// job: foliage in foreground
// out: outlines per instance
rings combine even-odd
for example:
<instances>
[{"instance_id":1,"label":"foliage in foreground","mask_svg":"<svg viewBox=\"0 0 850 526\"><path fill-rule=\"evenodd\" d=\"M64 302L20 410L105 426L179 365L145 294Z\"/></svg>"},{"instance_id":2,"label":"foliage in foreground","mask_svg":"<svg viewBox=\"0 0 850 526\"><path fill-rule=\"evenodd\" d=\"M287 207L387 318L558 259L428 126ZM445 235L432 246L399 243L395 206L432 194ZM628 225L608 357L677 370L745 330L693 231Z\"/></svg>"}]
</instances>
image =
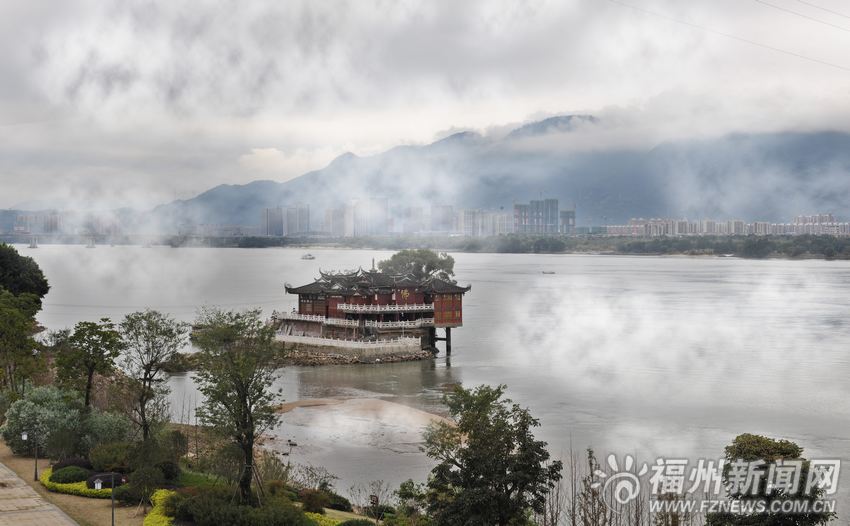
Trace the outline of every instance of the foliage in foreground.
<instances>
[{"instance_id":1,"label":"foliage in foreground","mask_svg":"<svg viewBox=\"0 0 850 526\"><path fill-rule=\"evenodd\" d=\"M469 391L458 386L444 399L457 425L441 422L431 425L425 435L425 452L439 463L432 471L427 486L426 500L428 511L438 525L484 524L502 526L524 523L529 512L542 512L549 491L561 477L561 461L550 461L545 442L534 439L532 429L540 423L525 409L503 397L505 386L480 386Z\"/></svg>"},{"instance_id":2,"label":"foliage in foreground","mask_svg":"<svg viewBox=\"0 0 850 526\"><path fill-rule=\"evenodd\" d=\"M203 312L196 324L202 328L196 335L195 343L200 349L200 365L195 377L199 390L204 396L203 406L196 411L200 420L228 438L242 451L242 467L238 482L241 500L247 504L253 501L251 490L253 475L254 450L258 438L280 420L277 411L281 393L270 390L274 380L276 349L274 345L274 329L264 324L260 317L260 311L232 312L211 309Z\"/></svg>"},{"instance_id":3,"label":"foliage in foreground","mask_svg":"<svg viewBox=\"0 0 850 526\"><path fill-rule=\"evenodd\" d=\"M742 434L735 438L731 444L725 448L726 463L723 476L725 485L729 486L729 476L731 464L739 459L749 462L762 460L767 464L779 461L802 461L801 481L807 480L810 467L809 461L802 457L803 449L795 443L787 440L778 440L754 434ZM835 518L835 514L830 512L789 514L785 513L773 513L769 512L747 515L728 513L709 513L706 518L706 525L711 526L765 525L792 524L796 526L812 526L826 523ZM736 501L765 501L769 511L771 502L798 499L813 502L823 498L824 489L814 488L809 495L801 495L802 491L795 495L789 495L783 490L770 489L766 480L760 483L754 494L730 494L729 499Z\"/></svg>"},{"instance_id":4,"label":"foliage in foreground","mask_svg":"<svg viewBox=\"0 0 850 526\"><path fill-rule=\"evenodd\" d=\"M80 454L87 455L90 449L103 442L122 440L127 437L130 431L127 419L120 415L93 410L86 412L81 399L77 393L62 390L53 386L45 386L30 390L23 399L14 402L6 412L6 421L0 429L0 435L15 455L34 455L34 446L38 443L39 453L54 458L63 458ZM26 431L28 438L25 442L21 436Z\"/></svg>"}]
</instances>

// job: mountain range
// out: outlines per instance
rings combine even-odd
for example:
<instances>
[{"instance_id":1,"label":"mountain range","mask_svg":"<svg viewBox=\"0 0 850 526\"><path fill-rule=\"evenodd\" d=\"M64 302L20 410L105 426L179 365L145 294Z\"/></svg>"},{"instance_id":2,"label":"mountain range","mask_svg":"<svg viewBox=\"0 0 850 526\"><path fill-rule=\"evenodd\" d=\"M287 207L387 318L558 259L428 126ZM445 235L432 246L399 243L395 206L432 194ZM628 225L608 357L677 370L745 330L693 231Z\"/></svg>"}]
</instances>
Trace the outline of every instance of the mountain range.
<instances>
[{"instance_id":1,"label":"mountain range","mask_svg":"<svg viewBox=\"0 0 850 526\"><path fill-rule=\"evenodd\" d=\"M203 223L257 225L263 208L299 204L310 204L314 226L324 208L371 196L388 197L391 207L453 204L457 207L498 208L543 196L560 198L563 206L576 206L579 225L621 223L632 217L740 218L749 220L790 221L794 214L821 212L843 213L850 194L850 135L833 131L750 134L733 134L710 139L667 142L647 149L618 147L603 149L576 148L571 142L601 121L590 115L565 115L523 125L498 138L471 132L459 132L431 144L399 146L374 156L362 157L346 152L327 166L285 182L263 180L241 185L220 185L193 198L162 205L153 210L153 215L166 224Z\"/></svg>"}]
</instances>

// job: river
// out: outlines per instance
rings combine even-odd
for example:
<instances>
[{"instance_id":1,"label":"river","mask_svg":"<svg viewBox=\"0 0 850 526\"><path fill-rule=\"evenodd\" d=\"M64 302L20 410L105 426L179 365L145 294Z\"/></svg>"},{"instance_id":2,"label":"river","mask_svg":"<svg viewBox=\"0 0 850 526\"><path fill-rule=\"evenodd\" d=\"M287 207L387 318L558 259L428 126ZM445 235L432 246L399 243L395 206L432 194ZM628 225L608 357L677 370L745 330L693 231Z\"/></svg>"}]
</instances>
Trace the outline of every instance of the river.
<instances>
[{"instance_id":1,"label":"river","mask_svg":"<svg viewBox=\"0 0 850 526\"><path fill-rule=\"evenodd\" d=\"M322 398L378 399L444 415L440 400L446 385L507 384L507 394L541 420L538 436L548 441L555 456L592 445L599 455L629 453L650 462L657 458L719 458L732 438L744 431L785 438L802 445L808 458L850 458L850 263L826 261L744 260L733 258L478 254L455 253L457 282L473 286L464 299L464 327L453 331L453 357L399 364L286 368L277 379L287 401ZM190 322L201 305L288 310L296 303L283 289L284 281L296 285L310 282L321 270L367 268L391 252L310 248L316 260L302 260L303 249L243 249L44 246L37 249L17 248L40 263L52 286L38 320L51 330L106 316L117 320L126 313L150 306ZM422 419L393 405L343 404L313 408L301 407L285 415L275 446L285 450L283 439L295 440L292 461L320 465L341 477L336 486L344 492L353 482L381 479L395 485L407 478L424 479L431 465L420 451ZM199 401L190 375L177 375L170 380L174 418L183 421Z\"/></svg>"}]
</instances>

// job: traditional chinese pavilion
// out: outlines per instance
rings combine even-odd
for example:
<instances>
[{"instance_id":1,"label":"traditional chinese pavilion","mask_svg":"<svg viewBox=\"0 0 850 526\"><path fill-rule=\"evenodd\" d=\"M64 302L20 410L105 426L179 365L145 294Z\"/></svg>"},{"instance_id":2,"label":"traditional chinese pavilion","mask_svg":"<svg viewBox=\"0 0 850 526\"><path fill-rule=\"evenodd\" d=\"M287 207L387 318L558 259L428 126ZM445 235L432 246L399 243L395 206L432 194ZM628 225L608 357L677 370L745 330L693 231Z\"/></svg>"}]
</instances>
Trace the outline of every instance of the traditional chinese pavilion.
<instances>
[{"instance_id":1,"label":"traditional chinese pavilion","mask_svg":"<svg viewBox=\"0 0 850 526\"><path fill-rule=\"evenodd\" d=\"M298 295L298 310L282 315L281 331L285 334L323 338L370 341L406 337L420 337L424 348L436 351L436 341L445 341L447 354L451 352L451 329L462 326L462 296L471 289L436 277L418 279L410 275L394 275L375 270L359 270L353 272L341 273L320 272L320 277L312 283L298 287L285 286L286 292ZM445 337L438 338L436 332L439 327L445 330Z\"/></svg>"}]
</instances>

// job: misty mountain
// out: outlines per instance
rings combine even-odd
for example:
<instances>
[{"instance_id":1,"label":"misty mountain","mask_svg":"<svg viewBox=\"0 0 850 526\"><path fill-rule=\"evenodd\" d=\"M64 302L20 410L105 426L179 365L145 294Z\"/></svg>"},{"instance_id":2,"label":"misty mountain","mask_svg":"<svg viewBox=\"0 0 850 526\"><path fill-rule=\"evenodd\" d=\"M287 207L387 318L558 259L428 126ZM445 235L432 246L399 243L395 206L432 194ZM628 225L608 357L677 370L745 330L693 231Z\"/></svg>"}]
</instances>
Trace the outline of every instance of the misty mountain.
<instances>
[{"instance_id":1,"label":"misty mountain","mask_svg":"<svg viewBox=\"0 0 850 526\"><path fill-rule=\"evenodd\" d=\"M153 213L157 219L171 225L197 223L258 225L262 208L299 204L310 204L313 226L320 227L323 209L370 196L388 197L391 207L452 204L457 207L510 208L513 203L541 197L558 197L565 206L577 205L578 224L621 223L632 217L742 218L748 220L789 221L796 213L842 212L850 194L850 135L836 132L730 135L713 139L663 143L651 149L622 148L590 149L573 147L582 132L601 123L588 115L567 115L527 124L499 138L463 131L427 145L399 146L374 156L361 157L346 152L326 167L285 182L257 181L245 185L220 185L191 199L173 202L156 208Z\"/></svg>"}]
</instances>

